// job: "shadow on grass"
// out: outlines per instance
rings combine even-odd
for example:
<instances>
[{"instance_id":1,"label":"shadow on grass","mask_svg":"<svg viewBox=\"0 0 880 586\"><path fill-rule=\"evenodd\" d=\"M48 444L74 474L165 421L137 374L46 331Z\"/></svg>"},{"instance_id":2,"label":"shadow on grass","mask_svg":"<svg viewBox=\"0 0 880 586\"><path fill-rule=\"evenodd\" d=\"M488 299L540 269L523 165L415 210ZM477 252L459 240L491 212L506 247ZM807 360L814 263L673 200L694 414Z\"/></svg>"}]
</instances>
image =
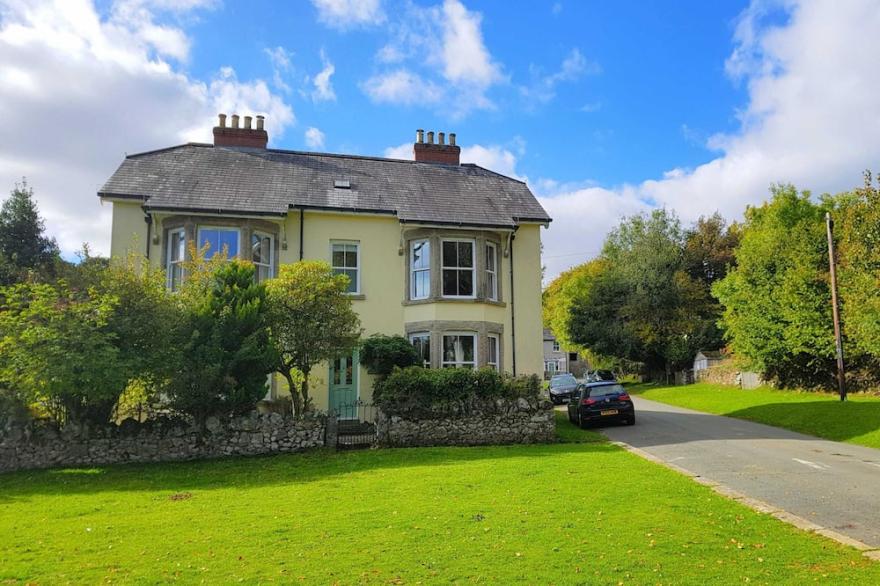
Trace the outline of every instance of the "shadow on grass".
<instances>
[{"instance_id":1,"label":"shadow on grass","mask_svg":"<svg viewBox=\"0 0 880 586\"><path fill-rule=\"evenodd\" d=\"M241 489L318 481L364 472L379 470L457 465L478 461L514 458L545 458L567 453L605 453L620 449L607 443L599 435L574 428L582 435L568 437L559 443L497 446L376 449L371 450L339 452L329 449L286 455L244 457L148 464L130 464L94 467L27 471L0 475L0 504L41 495L91 494L105 492L169 491Z\"/></svg>"},{"instance_id":2,"label":"shadow on grass","mask_svg":"<svg viewBox=\"0 0 880 586\"><path fill-rule=\"evenodd\" d=\"M880 448L880 402L841 401L821 401L773 403L755 406L729 412L728 416L785 428L803 433L837 441L845 441L871 434L877 435L865 444Z\"/></svg>"}]
</instances>

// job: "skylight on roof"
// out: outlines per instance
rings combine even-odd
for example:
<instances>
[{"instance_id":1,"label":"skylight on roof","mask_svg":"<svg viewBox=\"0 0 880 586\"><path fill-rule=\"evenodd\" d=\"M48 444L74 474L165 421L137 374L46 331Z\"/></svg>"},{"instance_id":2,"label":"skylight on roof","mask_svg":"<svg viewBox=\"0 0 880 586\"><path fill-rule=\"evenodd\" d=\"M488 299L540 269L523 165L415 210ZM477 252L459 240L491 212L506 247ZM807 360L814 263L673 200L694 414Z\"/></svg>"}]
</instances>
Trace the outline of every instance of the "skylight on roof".
<instances>
[{"instance_id":1,"label":"skylight on roof","mask_svg":"<svg viewBox=\"0 0 880 586\"><path fill-rule=\"evenodd\" d=\"M334 183L334 187L338 189L349 189L351 188L351 184L349 180L335 180Z\"/></svg>"}]
</instances>

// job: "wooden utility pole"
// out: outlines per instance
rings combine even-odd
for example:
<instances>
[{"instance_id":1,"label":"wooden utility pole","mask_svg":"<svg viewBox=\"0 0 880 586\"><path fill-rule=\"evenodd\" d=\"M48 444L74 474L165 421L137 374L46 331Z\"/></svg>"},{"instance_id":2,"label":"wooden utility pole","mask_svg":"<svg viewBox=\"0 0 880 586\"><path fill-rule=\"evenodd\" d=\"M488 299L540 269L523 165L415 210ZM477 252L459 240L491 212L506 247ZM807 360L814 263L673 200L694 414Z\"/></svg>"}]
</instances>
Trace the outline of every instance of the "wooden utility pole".
<instances>
[{"instance_id":1,"label":"wooden utility pole","mask_svg":"<svg viewBox=\"0 0 880 586\"><path fill-rule=\"evenodd\" d=\"M843 349L841 331L837 290L836 267L836 260L833 236L833 222L830 212L826 212L826 223L830 272L830 281L832 300L833 319L836 348L837 369L838 387L841 401L845 401L847 396L845 376Z\"/></svg>"}]
</instances>

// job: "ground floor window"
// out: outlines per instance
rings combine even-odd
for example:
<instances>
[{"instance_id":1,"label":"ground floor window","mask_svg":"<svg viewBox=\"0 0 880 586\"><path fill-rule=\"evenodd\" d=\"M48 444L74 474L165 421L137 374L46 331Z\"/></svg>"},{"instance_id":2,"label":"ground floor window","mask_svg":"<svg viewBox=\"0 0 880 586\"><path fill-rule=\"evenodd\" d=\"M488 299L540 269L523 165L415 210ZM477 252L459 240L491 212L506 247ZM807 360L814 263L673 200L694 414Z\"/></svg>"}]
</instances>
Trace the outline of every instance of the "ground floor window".
<instances>
[{"instance_id":1,"label":"ground floor window","mask_svg":"<svg viewBox=\"0 0 880 586\"><path fill-rule=\"evenodd\" d=\"M473 333L450 333L443 335L442 360L441 366L445 368L453 367L466 368L476 368L476 335Z\"/></svg>"},{"instance_id":2,"label":"ground floor window","mask_svg":"<svg viewBox=\"0 0 880 586\"><path fill-rule=\"evenodd\" d=\"M490 334L487 339L488 344L487 347L487 365L495 370L499 370L499 336Z\"/></svg>"},{"instance_id":3,"label":"ground floor window","mask_svg":"<svg viewBox=\"0 0 880 586\"><path fill-rule=\"evenodd\" d=\"M209 259L219 254L225 254L229 260L239 255L239 241L240 233L237 228L228 228L204 227L200 226L198 229L198 245L199 249L206 247L205 258Z\"/></svg>"},{"instance_id":4,"label":"ground floor window","mask_svg":"<svg viewBox=\"0 0 880 586\"><path fill-rule=\"evenodd\" d=\"M410 340L421 359L422 365L426 368L430 368L431 364L430 349L430 334L426 332L422 332L418 333L410 334Z\"/></svg>"},{"instance_id":5,"label":"ground floor window","mask_svg":"<svg viewBox=\"0 0 880 586\"><path fill-rule=\"evenodd\" d=\"M545 372L546 372L552 375L560 371L559 361L553 360L546 360L545 363Z\"/></svg>"}]
</instances>

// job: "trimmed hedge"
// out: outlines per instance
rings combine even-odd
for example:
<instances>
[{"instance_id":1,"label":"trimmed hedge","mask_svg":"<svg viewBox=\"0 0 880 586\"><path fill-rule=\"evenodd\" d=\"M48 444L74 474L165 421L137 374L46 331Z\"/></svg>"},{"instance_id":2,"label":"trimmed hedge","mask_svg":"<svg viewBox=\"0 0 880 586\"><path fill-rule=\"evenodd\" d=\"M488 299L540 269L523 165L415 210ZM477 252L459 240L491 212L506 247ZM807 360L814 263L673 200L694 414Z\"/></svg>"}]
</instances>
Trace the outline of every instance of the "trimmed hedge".
<instances>
[{"instance_id":1,"label":"trimmed hedge","mask_svg":"<svg viewBox=\"0 0 880 586\"><path fill-rule=\"evenodd\" d=\"M427 369L416 366L402 369L396 369L384 380L377 381L374 390L374 401L387 415L437 415L468 412L478 408L484 410L498 399L513 399L522 398L533 401L539 399L541 392L541 381L536 375L517 377L502 374L491 368L484 368L477 370L460 368L444 369Z\"/></svg>"}]
</instances>

